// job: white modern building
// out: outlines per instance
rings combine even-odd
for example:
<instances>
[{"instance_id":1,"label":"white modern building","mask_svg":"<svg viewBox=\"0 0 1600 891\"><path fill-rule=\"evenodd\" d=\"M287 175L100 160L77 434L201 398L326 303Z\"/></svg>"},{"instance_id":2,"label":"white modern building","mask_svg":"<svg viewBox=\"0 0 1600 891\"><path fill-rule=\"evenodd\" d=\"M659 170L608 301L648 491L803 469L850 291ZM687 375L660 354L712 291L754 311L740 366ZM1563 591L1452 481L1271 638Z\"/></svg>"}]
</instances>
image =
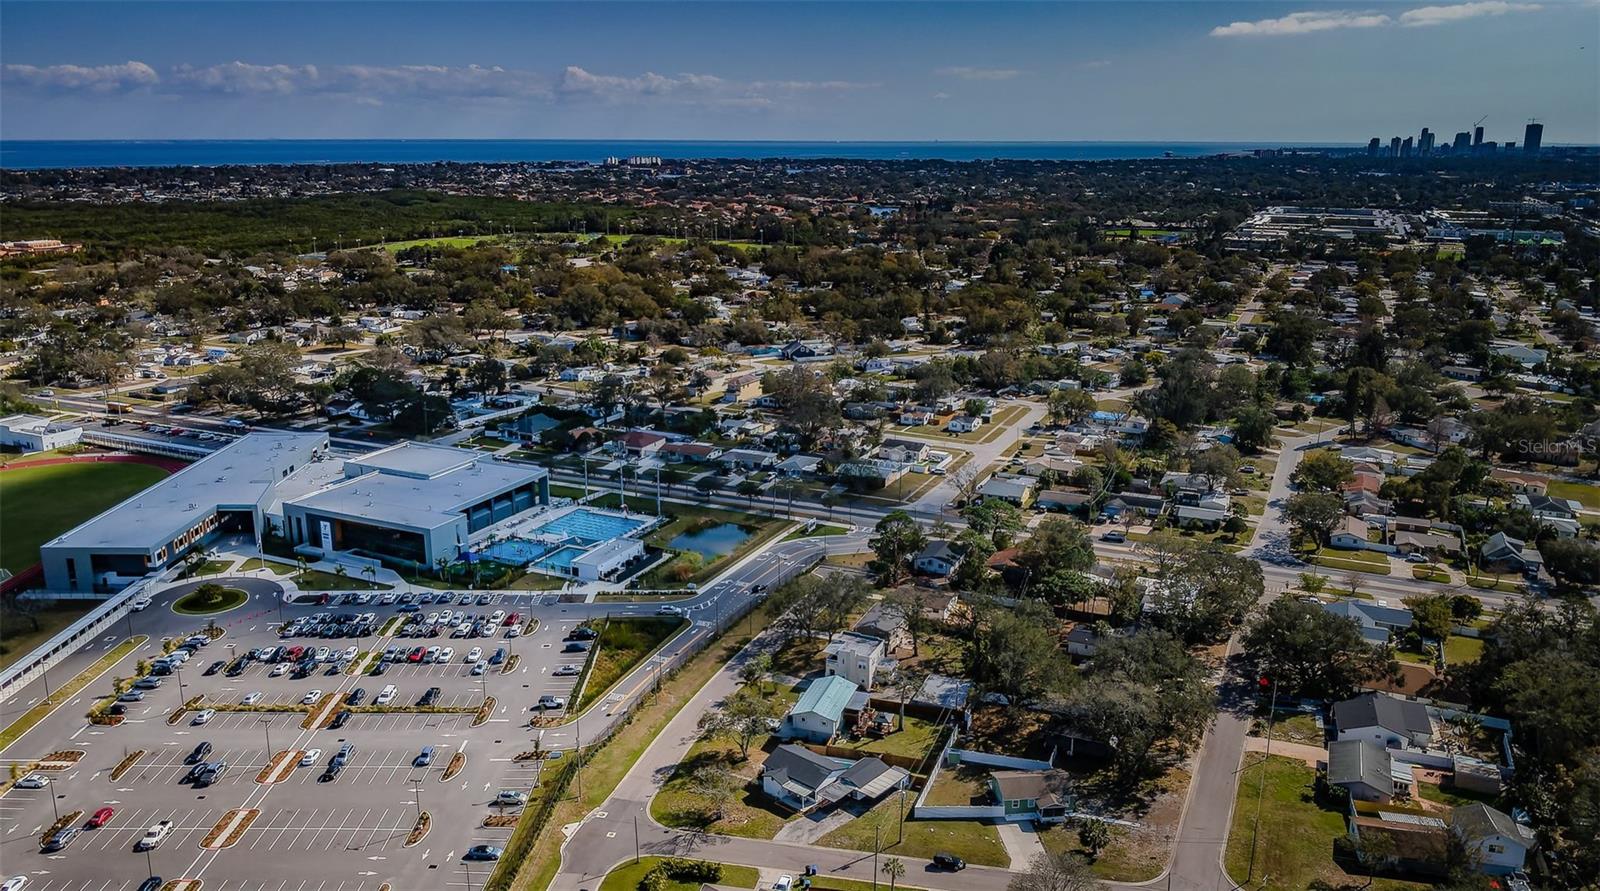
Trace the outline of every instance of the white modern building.
<instances>
[{"instance_id":1,"label":"white modern building","mask_svg":"<svg viewBox=\"0 0 1600 891\"><path fill-rule=\"evenodd\" d=\"M76 425L61 424L41 416L25 414L14 414L0 419L0 447L17 450L27 453L49 450L75 444L81 439L82 428Z\"/></svg>"}]
</instances>

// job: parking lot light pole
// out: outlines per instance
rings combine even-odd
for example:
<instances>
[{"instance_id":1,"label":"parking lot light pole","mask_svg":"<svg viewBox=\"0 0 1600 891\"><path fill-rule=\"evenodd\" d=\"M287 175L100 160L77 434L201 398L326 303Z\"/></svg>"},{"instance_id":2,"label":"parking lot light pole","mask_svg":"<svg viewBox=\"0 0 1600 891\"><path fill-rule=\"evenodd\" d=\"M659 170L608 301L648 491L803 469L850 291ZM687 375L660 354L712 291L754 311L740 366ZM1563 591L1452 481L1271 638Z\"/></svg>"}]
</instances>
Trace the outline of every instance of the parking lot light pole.
<instances>
[{"instance_id":1,"label":"parking lot light pole","mask_svg":"<svg viewBox=\"0 0 1600 891\"><path fill-rule=\"evenodd\" d=\"M147 846L143 852L146 853L147 863L147 871L149 876L153 878L154 877L153 866L151 855L151 849Z\"/></svg>"},{"instance_id":2,"label":"parking lot light pole","mask_svg":"<svg viewBox=\"0 0 1600 891\"><path fill-rule=\"evenodd\" d=\"M414 785L412 790L414 794L418 821L420 822L422 811L421 797L423 789L422 787L426 776L426 772L422 778L413 778L409 781Z\"/></svg>"},{"instance_id":3,"label":"parking lot light pole","mask_svg":"<svg viewBox=\"0 0 1600 891\"><path fill-rule=\"evenodd\" d=\"M258 722L263 726L266 739L267 755L267 764L269 767L273 756L273 750L270 740L270 731L271 717L261 717Z\"/></svg>"}]
</instances>

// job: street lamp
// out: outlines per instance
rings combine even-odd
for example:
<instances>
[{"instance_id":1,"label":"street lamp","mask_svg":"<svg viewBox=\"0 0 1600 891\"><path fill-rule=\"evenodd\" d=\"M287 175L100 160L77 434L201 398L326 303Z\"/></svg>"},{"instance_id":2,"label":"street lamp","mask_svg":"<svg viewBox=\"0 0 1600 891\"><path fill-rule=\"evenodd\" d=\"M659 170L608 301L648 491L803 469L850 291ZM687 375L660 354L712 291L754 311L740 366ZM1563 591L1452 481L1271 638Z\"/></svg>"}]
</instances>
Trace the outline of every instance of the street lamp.
<instances>
[{"instance_id":1,"label":"street lamp","mask_svg":"<svg viewBox=\"0 0 1600 891\"><path fill-rule=\"evenodd\" d=\"M270 731L271 717L263 717L258 720L264 730L266 740L267 756L267 763L269 767L273 756L273 748L270 741Z\"/></svg>"},{"instance_id":2,"label":"street lamp","mask_svg":"<svg viewBox=\"0 0 1600 891\"><path fill-rule=\"evenodd\" d=\"M59 823L60 816L54 789L55 777L45 777L48 786L55 822Z\"/></svg>"}]
</instances>

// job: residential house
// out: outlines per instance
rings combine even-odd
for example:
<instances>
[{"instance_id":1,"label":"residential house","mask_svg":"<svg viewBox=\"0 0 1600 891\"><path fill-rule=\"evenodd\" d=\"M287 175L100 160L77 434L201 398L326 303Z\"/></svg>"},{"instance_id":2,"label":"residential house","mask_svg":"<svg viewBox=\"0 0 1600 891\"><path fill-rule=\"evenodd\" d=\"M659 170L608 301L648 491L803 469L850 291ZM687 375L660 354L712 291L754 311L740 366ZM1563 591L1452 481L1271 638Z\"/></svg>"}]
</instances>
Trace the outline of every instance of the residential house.
<instances>
[{"instance_id":1,"label":"residential house","mask_svg":"<svg viewBox=\"0 0 1600 891\"><path fill-rule=\"evenodd\" d=\"M1500 482L1514 493L1529 495L1546 495L1548 490L1548 479L1541 476L1511 470L1504 468L1491 468L1490 477Z\"/></svg>"},{"instance_id":2,"label":"residential house","mask_svg":"<svg viewBox=\"0 0 1600 891\"><path fill-rule=\"evenodd\" d=\"M723 448L710 444L697 442L669 442L662 445L658 454L669 463L713 463L723 455Z\"/></svg>"},{"instance_id":3,"label":"residential house","mask_svg":"<svg viewBox=\"0 0 1600 891\"><path fill-rule=\"evenodd\" d=\"M1032 821L1053 824L1064 823L1073 808L1070 775L1061 770L1052 769L1040 771L1003 770L991 772L989 776L990 793L996 804L1003 806L1004 820L1013 822Z\"/></svg>"},{"instance_id":4,"label":"residential house","mask_svg":"<svg viewBox=\"0 0 1600 891\"><path fill-rule=\"evenodd\" d=\"M843 712L858 689L856 684L840 676L824 676L812 680L795 704L786 715L779 730L779 738L800 740L817 743L827 743L836 736L843 725Z\"/></svg>"},{"instance_id":5,"label":"residential house","mask_svg":"<svg viewBox=\"0 0 1600 891\"><path fill-rule=\"evenodd\" d=\"M1066 490L1047 490L1039 493L1036 499L1036 506L1047 511L1072 513L1081 515L1085 513L1092 502L1092 496L1086 492Z\"/></svg>"},{"instance_id":6,"label":"residential house","mask_svg":"<svg viewBox=\"0 0 1600 891\"><path fill-rule=\"evenodd\" d=\"M1026 507L1031 504L1038 486L1037 480L1030 477L1015 474L995 473L978 488L977 495L982 498L995 498L1006 501L1020 507Z\"/></svg>"},{"instance_id":7,"label":"residential house","mask_svg":"<svg viewBox=\"0 0 1600 891\"><path fill-rule=\"evenodd\" d=\"M1327 776L1329 784L1344 788L1352 799L1386 803L1394 799L1397 792L1407 793L1414 781L1411 766L1394 762L1388 749L1366 740L1351 739L1334 741L1328 745Z\"/></svg>"},{"instance_id":8,"label":"residential house","mask_svg":"<svg viewBox=\"0 0 1600 891\"><path fill-rule=\"evenodd\" d=\"M855 624L854 631L858 634L873 638L883 642L886 652L891 654L909 650L913 642L913 638L904 616L898 607L886 606L885 600L878 600ZM930 605L931 617L946 622L951 602L956 599L955 595L945 596L936 611Z\"/></svg>"},{"instance_id":9,"label":"residential house","mask_svg":"<svg viewBox=\"0 0 1600 891\"><path fill-rule=\"evenodd\" d=\"M1397 552L1404 554L1421 553L1436 557L1440 555L1455 555L1461 552L1461 539L1455 535L1438 532L1395 531L1391 543Z\"/></svg>"},{"instance_id":10,"label":"residential house","mask_svg":"<svg viewBox=\"0 0 1600 891\"><path fill-rule=\"evenodd\" d=\"M1344 498L1345 512L1351 516L1360 517L1367 517L1388 515L1393 510L1393 503L1370 492L1360 491L1345 494Z\"/></svg>"},{"instance_id":11,"label":"residential house","mask_svg":"<svg viewBox=\"0 0 1600 891\"><path fill-rule=\"evenodd\" d=\"M1510 360L1526 368L1533 368L1546 362L1548 358L1548 351L1519 344L1495 347L1494 354Z\"/></svg>"},{"instance_id":12,"label":"residential house","mask_svg":"<svg viewBox=\"0 0 1600 891\"><path fill-rule=\"evenodd\" d=\"M724 466L733 469L749 471L771 468L777 464L778 457L775 453L763 450L743 448L736 448L725 451L719 459Z\"/></svg>"},{"instance_id":13,"label":"residential house","mask_svg":"<svg viewBox=\"0 0 1600 891\"><path fill-rule=\"evenodd\" d=\"M1322 604L1324 611L1355 621L1359 627L1363 636L1368 642L1381 645L1388 642L1393 634L1407 630L1412 626L1413 618L1410 610L1379 605L1375 602L1348 598L1342 598Z\"/></svg>"},{"instance_id":14,"label":"residential house","mask_svg":"<svg viewBox=\"0 0 1600 891\"><path fill-rule=\"evenodd\" d=\"M963 545L945 540L933 539L914 558L914 568L920 573L937 577L945 577L950 575L959 567L965 556L968 549Z\"/></svg>"},{"instance_id":15,"label":"residential house","mask_svg":"<svg viewBox=\"0 0 1600 891\"><path fill-rule=\"evenodd\" d=\"M740 403L752 400L761 395L762 389L760 375L752 372L733 376L727 379L721 401L725 403Z\"/></svg>"},{"instance_id":16,"label":"residential house","mask_svg":"<svg viewBox=\"0 0 1600 891\"><path fill-rule=\"evenodd\" d=\"M1110 498L1102 508L1102 516L1108 519L1120 519L1125 515L1152 518L1159 517L1167 509L1167 498L1156 494L1126 491L1117 493Z\"/></svg>"},{"instance_id":17,"label":"residential house","mask_svg":"<svg viewBox=\"0 0 1600 891\"><path fill-rule=\"evenodd\" d=\"M885 438L880 445L877 454L878 458L908 465L919 464L929 459L930 449L927 443L903 438Z\"/></svg>"},{"instance_id":18,"label":"residential house","mask_svg":"<svg viewBox=\"0 0 1600 891\"><path fill-rule=\"evenodd\" d=\"M1529 511L1541 524L1552 528L1562 537L1574 537L1580 530L1577 517L1582 505L1575 500L1563 499L1537 494L1518 494L1513 497L1514 504L1519 508Z\"/></svg>"},{"instance_id":19,"label":"residential house","mask_svg":"<svg viewBox=\"0 0 1600 891\"><path fill-rule=\"evenodd\" d=\"M782 347L780 351L782 358L792 361L799 361L819 359L833 355L835 351L833 344L825 340L794 340Z\"/></svg>"},{"instance_id":20,"label":"residential house","mask_svg":"<svg viewBox=\"0 0 1600 891\"><path fill-rule=\"evenodd\" d=\"M643 430L632 430L625 434L620 442L627 455L633 458L654 457L668 441L668 437L660 433Z\"/></svg>"},{"instance_id":21,"label":"residential house","mask_svg":"<svg viewBox=\"0 0 1600 891\"><path fill-rule=\"evenodd\" d=\"M873 756L853 762L821 755L802 746L786 744L778 746L762 765L761 782L763 792L788 807L803 812L823 804L831 804L847 799L873 801L910 781L910 774L902 768L892 767Z\"/></svg>"},{"instance_id":22,"label":"residential house","mask_svg":"<svg viewBox=\"0 0 1600 891\"><path fill-rule=\"evenodd\" d=\"M977 431L983 424L983 418L975 416L962 415L951 419L945 428L948 432L957 433L967 433Z\"/></svg>"},{"instance_id":23,"label":"residential house","mask_svg":"<svg viewBox=\"0 0 1600 891\"><path fill-rule=\"evenodd\" d=\"M1391 748L1427 747L1433 741L1434 729L1426 709L1421 703L1398 698L1381 693L1369 693L1334 704L1332 712L1338 740L1360 739Z\"/></svg>"},{"instance_id":24,"label":"residential house","mask_svg":"<svg viewBox=\"0 0 1600 891\"><path fill-rule=\"evenodd\" d=\"M1528 575L1535 575L1543 568L1542 554L1535 548L1528 547L1523 540L1511 537L1503 531L1492 534L1480 547L1480 564L1485 568L1521 572Z\"/></svg>"},{"instance_id":25,"label":"residential house","mask_svg":"<svg viewBox=\"0 0 1600 891\"><path fill-rule=\"evenodd\" d=\"M1527 855L1536 847L1537 841L1532 829L1519 823L1506 814L1486 804L1474 803L1455 808L1450 814L1449 827L1474 855L1479 871L1489 875L1504 875L1522 869Z\"/></svg>"},{"instance_id":26,"label":"residential house","mask_svg":"<svg viewBox=\"0 0 1600 891\"><path fill-rule=\"evenodd\" d=\"M1347 550L1363 550L1369 547L1368 531L1369 527L1365 520L1355 517L1346 516L1343 520L1340 527L1330 535L1329 543L1331 547Z\"/></svg>"},{"instance_id":27,"label":"residential house","mask_svg":"<svg viewBox=\"0 0 1600 891\"><path fill-rule=\"evenodd\" d=\"M837 676L849 681L862 690L873 690L879 670L885 660L886 650L884 640L862 634L844 633L833 638L824 649L825 657L824 671L827 676Z\"/></svg>"}]
</instances>

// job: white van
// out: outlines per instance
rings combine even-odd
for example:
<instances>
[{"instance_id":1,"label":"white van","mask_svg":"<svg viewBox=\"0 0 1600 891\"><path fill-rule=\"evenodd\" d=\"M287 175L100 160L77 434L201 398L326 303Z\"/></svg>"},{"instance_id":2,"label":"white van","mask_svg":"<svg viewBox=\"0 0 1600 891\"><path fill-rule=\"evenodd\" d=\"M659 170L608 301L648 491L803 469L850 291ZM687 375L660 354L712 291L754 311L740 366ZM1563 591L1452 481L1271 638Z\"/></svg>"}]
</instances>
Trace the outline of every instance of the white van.
<instances>
[{"instance_id":1,"label":"white van","mask_svg":"<svg viewBox=\"0 0 1600 891\"><path fill-rule=\"evenodd\" d=\"M389 684L382 689L375 700L375 704L380 705L386 705L393 701L398 692L395 684Z\"/></svg>"}]
</instances>

